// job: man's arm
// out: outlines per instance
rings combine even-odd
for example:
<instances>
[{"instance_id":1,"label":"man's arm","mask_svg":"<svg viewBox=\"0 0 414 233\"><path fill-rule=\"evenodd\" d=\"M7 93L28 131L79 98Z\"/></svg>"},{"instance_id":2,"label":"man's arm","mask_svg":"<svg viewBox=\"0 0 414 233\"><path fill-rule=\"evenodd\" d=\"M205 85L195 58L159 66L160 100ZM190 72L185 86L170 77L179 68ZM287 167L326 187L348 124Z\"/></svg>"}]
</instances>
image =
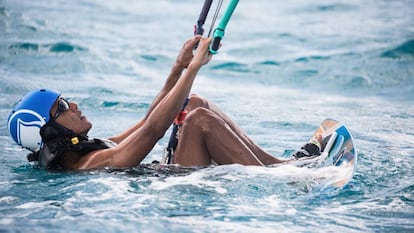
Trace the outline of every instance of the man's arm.
<instances>
[{"instance_id":1,"label":"man's arm","mask_svg":"<svg viewBox=\"0 0 414 233\"><path fill-rule=\"evenodd\" d=\"M155 144L165 133L181 108L182 104L189 94L195 77L201 66L207 63L211 57L208 52L208 47L212 38L201 39L201 40L196 54L188 66L188 68L174 86L154 108L150 113L145 121L140 128L133 132L128 136L116 147L92 152L81 158L75 166L75 169L90 169L102 167L132 167L138 165L152 149Z\"/></svg>"},{"instance_id":2,"label":"man's arm","mask_svg":"<svg viewBox=\"0 0 414 233\"><path fill-rule=\"evenodd\" d=\"M124 139L142 126L145 122L145 121L151 113L158 105L163 98L168 94L175 85L182 74L183 70L187 68L193 57L193 49L199 40L201 36L196 36L191 39L185 42L165 82L163 87L158 94L154 99L148 110L145 117L136 124L127 130L118 135L108 139L120 144Z\"/></svg>"},{"instance_id":3,"label":"man's arm","mask_svg":"<svg viewBox=\"0 0 414 233\"><path fill-rule=\"evenodd\" d=\"M163 87L159 93L154 100L149 109L145 118L147 118L153 110L175 85L182 74L185 68L187 68L193 58L193 50L199 40L202 37L198 35L185 42L177 58L175 63L172 68L170 73Z\"/></svg>"}]
</instances>

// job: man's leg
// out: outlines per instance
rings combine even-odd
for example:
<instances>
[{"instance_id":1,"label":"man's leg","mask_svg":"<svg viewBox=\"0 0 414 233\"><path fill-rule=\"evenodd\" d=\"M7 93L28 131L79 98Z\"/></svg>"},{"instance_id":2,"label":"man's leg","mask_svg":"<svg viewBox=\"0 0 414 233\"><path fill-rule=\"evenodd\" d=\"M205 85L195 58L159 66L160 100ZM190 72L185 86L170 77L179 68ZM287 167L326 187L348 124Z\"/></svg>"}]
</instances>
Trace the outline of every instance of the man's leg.
<instances>
[{"instance_id":1,"label":"man's leg","mask_svg":"<svg viewBox=\"0 0 414 233\"><path fill-rule=\"evenodd\" d=\"M264 165L266 165L284 162L284 160L278 159L266 152L253 142L239 126L234 123L234 121L219 109L216 105L209 101L201 97L196 95L192 95L186 109L189 112L196 108L202 107L210 110L223 120L244 144L251 150Z\"/></svg>"},{"instance_id":2,"label":"man's leg","mask_svg":"<svg viewBox=\"0 0 414 233\"><path fill-rule=\"evenodd\" d=\"M263 164L254 153L220 116L208 109L204 108L196 108L189 113L180 131L177 149L174 154L173 163L185 166L208 166L213 161L219 164L231 164L236 163L246 165L263 165Z\"/></svg>"}]
</instances>

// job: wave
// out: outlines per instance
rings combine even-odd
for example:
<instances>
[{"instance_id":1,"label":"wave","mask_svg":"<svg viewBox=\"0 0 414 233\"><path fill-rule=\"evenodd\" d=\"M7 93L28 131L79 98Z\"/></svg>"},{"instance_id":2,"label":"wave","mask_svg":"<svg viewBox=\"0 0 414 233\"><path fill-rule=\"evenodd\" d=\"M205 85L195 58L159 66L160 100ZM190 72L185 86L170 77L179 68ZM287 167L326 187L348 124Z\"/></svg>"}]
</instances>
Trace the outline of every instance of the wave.
<instances>
[{"instance_id":1,"label":"wave","mask_svg":"<svg viewBox=\"0 0 414 233\"><path fill-rule=\"evenodd\" d=\"M158 59L158 57L153 55L150 55L144 54L140 56L142 59L149 61L157 61Z\"/></svg>"},{"instance_id":2,"label":"wave","mask_svg":"<svg viewBox=\"0 0 414 233\"><path fill-rule=\"evenodd\" d=\"M236 72L245 73L255 73L254 69L253 71L247 64L245 64L237 62L226 62L214 66L210 69L217 70L224 70Z\"/></svg>"},{"instance_id":3,"label":"wave","mask_svg":"<svg viewBox=\"0 0 414 233\"><path fill-rule=\"evenodd\" d=\"M310 4L305 6L301 8L298 8L300 12L313 13L334 13L351 12L356 10L357 6L351 3L336 3L326 4L323 3L319 4Z\"/></svg>"},{"instance_id":4,"label":"wave","mask_svg":"<svg viewBox=\"0 0 414 233\"><path fill-rule=\"evenodd\" d=\"M355 7L349 4L328 4L326 5L320 5L316 7L316 10L322 12L344 12L354 10Z\"/></svg>"},{"instance_id":5,"label":"wave","mask_svg":"<svg viewBox=\"0 0 414 233\"><path fill-rule=\"evenodd\" d=\"M9 51L13 53L17 53L23 51L35 51L35 52L39 51L44 50L48 51L52 53L71 53L77 51L87 51L87 49L81 46L75 45L68 42L60 42L48 44L41 44L29 42L21 42L17 43L14 43L9 46Z\"/></svg>"},{"instance_id":6,"label":"wave","mask_svg":"<svg viewBox=\"0 0 414 233\"><path fill-rule=\"evenodd\" d=\"M264 60L266 61L262 61L256 64L260 65L273 66L280 66L281 64L281 63L276 61L270 60Z\"/></svg>"},{"instance_id":7,"label":"wave","mask_svg":"<svg viewBox=\"0 0 414 233\"><path fill-rule=\"evenodd\" d=\"M411 39L392 49L386 51L381 54L381 57L390 58L405 58L409 57L414 58L414 39Z\"/></svg>"},{"instance_id":8,"label":"wave","mask_svg":"<svg viewBox=\"0 0 414 233\"><path fill-rule=\"evenodd\" d=\"M295 62L307 62L315 60L328 60L332 57L328 56L320 56L317 55L313 56L308 56L300 57L296 59L295 58Z\"/></svg>"}]
</instances>

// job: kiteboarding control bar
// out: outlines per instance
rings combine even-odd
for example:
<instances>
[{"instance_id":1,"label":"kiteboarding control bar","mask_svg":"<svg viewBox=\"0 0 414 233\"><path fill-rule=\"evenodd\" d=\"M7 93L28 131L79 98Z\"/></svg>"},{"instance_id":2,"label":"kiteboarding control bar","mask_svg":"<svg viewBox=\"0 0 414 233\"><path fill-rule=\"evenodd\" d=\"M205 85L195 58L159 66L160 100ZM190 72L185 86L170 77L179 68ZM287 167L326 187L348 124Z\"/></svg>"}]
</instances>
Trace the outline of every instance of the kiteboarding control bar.
<instances>
[{"instance_id":1,"label":"kiteboarding control bar","mask_svg":"<svg viewBox=\"0 0 414 233\"><path fill-rule=\"evenodd\" d=\"M200 15L197 21L197 23L194 27L194 35L203 35L204 33L204 29L203 27L205 23L207 16L212 4L213 0L205 0L203 7L200 13Z\"/></svg>"},{"instance_id":2,"label":"kiteboarding control bar","mask_svg":"<svg viewBox=\"0 0 414 233\"><path fill-rule=\"evenodd\" d=\"M210 46L210 51L212 54L216 54L220 46L221 41L224 36L225 29L237 5L239 1L240 0L231 0L226 9L218 25L214 31L213 36L213 40Z\"/></svg>"},{"instance_id":3,"label":"kiteboarding control bar","mask_svg":"<svg viewBox=\"0 0 414 233\"><path fill-rule=\"evenodd\" d=\"M240 0L230 0L230 1L218 25L214 30L213 35L213 40L210 46L209 51L213 54L217 54L221 41L224 36L226 27L239 1ZM197 22L197 25L195 25L194 32L195 35L203 35L204 31L203 26L205 22L207 16L212 4L212 0L205 0L204 4ZM211 32L218 14L221 8L223 0L220 0L217 6L216 11L211 24L210 28L209 37Z\"/></svg>"}]
</instances>

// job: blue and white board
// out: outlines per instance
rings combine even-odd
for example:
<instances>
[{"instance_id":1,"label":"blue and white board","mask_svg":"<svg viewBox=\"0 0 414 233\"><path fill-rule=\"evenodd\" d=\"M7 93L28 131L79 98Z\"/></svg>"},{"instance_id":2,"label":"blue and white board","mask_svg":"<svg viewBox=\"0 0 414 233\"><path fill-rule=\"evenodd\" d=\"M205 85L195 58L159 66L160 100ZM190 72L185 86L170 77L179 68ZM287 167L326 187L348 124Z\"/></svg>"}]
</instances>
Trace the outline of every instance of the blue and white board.
<instances>
[{"instance_id":1,"label":"blue and white board","mask_svg":"<svg viewBox=\"0 0 414 233\"><path fill-rule=\"evenodd\" d=\"M323 121L320 126L315 132L312 137L318 135L322 135L323 140L322 145L322 154L319 156L311 158L302 158L295 162L295 165L304 166L313 166L322 165L322 167L337 167L331 171L333 172L342 173L339 179L335 180L332 185L337 188L340 188L346 185L351 179L357 164L357 153L352 135L346 126L333 119L328 118Z\"/></svg>"}]
</instances>

